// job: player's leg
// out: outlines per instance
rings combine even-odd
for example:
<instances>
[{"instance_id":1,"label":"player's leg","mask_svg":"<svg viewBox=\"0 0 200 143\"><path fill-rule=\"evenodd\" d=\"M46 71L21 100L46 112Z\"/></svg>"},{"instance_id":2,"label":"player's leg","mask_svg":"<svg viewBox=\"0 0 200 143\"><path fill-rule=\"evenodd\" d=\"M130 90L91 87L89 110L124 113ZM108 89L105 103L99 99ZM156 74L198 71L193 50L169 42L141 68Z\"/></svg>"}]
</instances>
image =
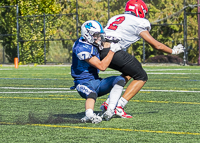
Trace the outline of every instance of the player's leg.
<instances>
[{"instance_id":1,"label":"player's leg","mask_svg":"<svg viewBox=\"0 0 200 143\"><path fill-rule=\"evenodd\" d=\"M125 74L130 76L134 79L128 86L124 93L120 99L118 103L118 106L122 106L122 108L124 108L126 104L127 104L129 100L133 98L141 89L144 85L148 79L146 72L144 70L139 62L136 58L132 56L131 61L125 65L122 69L123 73L125 73Z\"/></svg>"},{"instance_id":2,"label":"player's leg","mask_svg":"<svg viewBox=\"0 0 200 143\"><path fill-rule=\"evenodd\" d=\"M131 77L134 79L129 85L122 97L120 99L118 103L118 106L122 106L122 109L127 104L129 100L137 94L139 90L143 87L146 82L148 78L146 73L137 59L133 56L124 51L120 51L116 52L110 65L108 66L111 68L119 71L123 73L124 75L128 75L128 77L126 76L126 81L130 80L130 76ZM103 58L109 50L109 48L106 48L101 51L101 58ZM120 117L128 118L131 116L126 116L125 111L123 116Z\"/></svg>"},{"instance_id":3,"label":"player's leg","mask_svg":"<svg viewBox=\"0 0 200 143\"><path fill-rule=\"evenodd\" d=\"M76 88L81 97L85 98L86 99L85 106L85 117L84 117L80 120L83 122L91 121L93 123L98 123L102 121L102 118L94 113L94 105L97 97L97 93L96 92L90 84L86 83L86 84L77 85L77 87Z\"/></svg>"},{"instance_id":4,"label":"player's leg","mask_svg":"<svg viewBox=\"0 0 200 143\"><path fill-rule=\"evenodd\" d=\"M114 113L119 116L123 118L132 118L132 116L127 114L120 105L117 105L117 107L115 107ZM114 100L112 99L110 99L110 94L105 102L104 101L100 108L102 111L103 112L107 111L108 109L109 111L108 106L109 105L113 104L111 102ZM117 98L114 99L116 100L118 100L118 98ZM115 91L114 87L113 90L114 91ZM114 102L116 103L117 101ZM113 105L115 105L114 103Z\"/></svg>"},{"instance_id":5,"label":"player's leg","mask_svg":"<svg viewBox=\"0 0 200 143\"><path fill-rule=\"evenodd\" d=\"M116 107L118 101L120 97L123 90L123 88L125 84L125 79L121 76L111 76L113 77L109 77L102 80L100 85L98 89L97 90L99 96L104 95L110 92L108 105L107 110L103 115L103 118L106 120L110 120L113 115L114 115L114 111Z\"/></svg>"},{"instance_id":6,"label":"player's leg","mask_svg":"<svg viewBox=\"0 0 200 143\"><path fill-rule=\"evenodd\" d=\"M128 86L124 93L122 97L126 99L128 101L133 97L139 92L146 82L147 81L139 80L133 80Z\"/></svg>"}]
</instances>

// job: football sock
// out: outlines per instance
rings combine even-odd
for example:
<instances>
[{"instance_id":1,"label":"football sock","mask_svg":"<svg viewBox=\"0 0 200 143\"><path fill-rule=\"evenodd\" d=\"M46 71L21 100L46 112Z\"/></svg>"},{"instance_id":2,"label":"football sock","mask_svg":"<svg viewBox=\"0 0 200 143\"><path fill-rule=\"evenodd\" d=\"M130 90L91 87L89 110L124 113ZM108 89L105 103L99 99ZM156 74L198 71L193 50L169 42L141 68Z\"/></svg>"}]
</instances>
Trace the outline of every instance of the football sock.
<instances>
[{"instance_id":1,"label":"football sock","mask_svg":"<svg viewBox=\"0 0 200 143\"><path fill-rule=\"evenodd\" d=\"M128 102L127 100L122 97L121 97L118 102L118 105L116 106L121 106L123 109L125 106Z\"/></svg>"},{"instance_id":2,"label":"football sock","mask_svg":"<svg viewBox=\"0 0 200 143\"><path fill-rule=\"evenodd\" d=\"M105 102L108 104L109 104L109 99L110 101L109 97L110 99L110 94Z\"/></svg>"},{"instance_id":3,"label":"football sock","mask_svg":"<svg viewBox=\"0 0 200 143\"><path fill-rule=\"evenodd\" d=\"M85 115L89 118L93 117L94 113L93 115L93 110L92 109L88 109L85 111Z\"/></svg>"},{"instance_id":4,"label":"football sock","mask_svg":"<svg viewBox=\"0 0 200 143\"><path fill-rule=\"evenodd\" d=\"M123 87L117 84L115 84L110 93L109 99L108 110L114 110L120 97L123 90Z\"/></svg>"}]
</instances>

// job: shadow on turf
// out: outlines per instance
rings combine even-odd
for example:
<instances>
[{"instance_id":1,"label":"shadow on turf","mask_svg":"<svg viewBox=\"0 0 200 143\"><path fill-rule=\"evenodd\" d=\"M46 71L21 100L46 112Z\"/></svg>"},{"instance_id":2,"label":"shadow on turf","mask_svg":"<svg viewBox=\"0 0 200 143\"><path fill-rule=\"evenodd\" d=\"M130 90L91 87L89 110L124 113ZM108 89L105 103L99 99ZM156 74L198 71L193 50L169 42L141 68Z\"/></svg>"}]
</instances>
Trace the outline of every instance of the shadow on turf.
<instances>
[{"instance_id":1,"label":"shadow on turf","mask_svg":"<svg viewBox=\"0 0 200 143\"><path fill-rule=\"evenodd\" d=\"M74 114L49 114L45 115L37 114L31 112L27 115L29 116L23 116L17 117L17 120L11 123L3 122L0 119L0 125L18 125L35 124L73 124L82 123L80 119L84 117L85 116L85 112L82 112Z\"/></svg>"},{"instance_id":2,"label":"shadow on turf","mask_svg":"<svg viewBox=\"0 0 200 143\"><path fill-rule=\"evenodd\" d=\"M74 124L81 123L80 119L86 114L83 111L82 113L72 114L49 114L48 118L44 119L42 119L38 118L38 116L36 117L33 113L29 113L29 123L36 124L58 124L67 123Z\"/></svg>"},{"instance_id":3,"label":"shadow on turf","mask_svg":"<svg viewBox=\"0 0 200 143\"><path fill-rule=\"evenodd\" d=\"M13 124L18 125L35 124L74 124L81 123L80 118L83 118L81 117L83 116L79 117L78 116L74 114L74 117L73 114L65 114L66 117L61 116L61 114L53 115L54 114L42 115L31 113L29 113L28 116L22 116L17 118L17 120L12 123L2 122L0 120L0 125L11 125ZM83 113L79 114L81 115L85 114ZM70 116L67 116L68 115Z\"/></svg>"},{"instance_id":4,"label":"shadow on turf","mask_svg":"<svg viewBox=\"0 0 200 143\"><path fill-rule=\"evenodd\" d=\"M42 115L35 114L33 113L29 113L28 115L28 119L27 121L27 117L18 117L18 118L15 122L10 124L10 123L3 122L2 123L0 119L0 125L8 125L15 124L19 125L32 124L73 124L82 123L80 119L85 116L85 112L79 112L81 113L69 114L50 114L46 117L45 117ZM156 111L142 112L132 113L132 115L135 114L148 114L157 113L159 112L158 110ZM121 117L115 116L113 117L115 118L119 118ZM97 114L100 112L94 112Z\"/></svg>"},{"instance_id":5,"label":"shadow on turf","mask_svg":"<svg viewBox=\"0 0 200 143\"><path fill-rule=\"evenodd\" d=\"M131 113L134 114L147 114L158 113L160 111L156 110L158 111L153 111L143 112Z\"/></svg>"},{"instance_id":6,"label":"shadow on turf","mask_svg":"<svg viewBox=\"0 0 200 143\"><path fill-rule=\"evenodd\" d=\"M79 120L85 116L85 112L79 112L81 113L69 114L58 114L52 115L56 117L70 118L75 119L79 119ZM99 112L94 111L94 113L98 114Z\"/></svg>"}]
</instances>

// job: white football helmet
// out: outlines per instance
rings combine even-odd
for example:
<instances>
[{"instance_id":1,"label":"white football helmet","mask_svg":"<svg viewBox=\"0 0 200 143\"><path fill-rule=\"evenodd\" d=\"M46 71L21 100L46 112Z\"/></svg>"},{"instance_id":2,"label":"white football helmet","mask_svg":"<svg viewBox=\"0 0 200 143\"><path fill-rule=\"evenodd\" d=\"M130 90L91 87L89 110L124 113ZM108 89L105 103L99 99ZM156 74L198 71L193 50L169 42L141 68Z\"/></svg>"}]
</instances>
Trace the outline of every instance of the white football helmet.
<instances>
[{"instance_id":1,"label":"white football helmet","mask_svg":"<svg viewBox=\"0 0 200 143\"><path fill-rule=\"evenodd\" d=\"M83 24L81 27L81 36L89 43L94 44L96 39L100 36L101 36L105 33L101 24L97 21L93 20L88 20L90 21L87 21L84 23ZM98 42L97 44L99 44Z\"/></svg>"}]
</instances>

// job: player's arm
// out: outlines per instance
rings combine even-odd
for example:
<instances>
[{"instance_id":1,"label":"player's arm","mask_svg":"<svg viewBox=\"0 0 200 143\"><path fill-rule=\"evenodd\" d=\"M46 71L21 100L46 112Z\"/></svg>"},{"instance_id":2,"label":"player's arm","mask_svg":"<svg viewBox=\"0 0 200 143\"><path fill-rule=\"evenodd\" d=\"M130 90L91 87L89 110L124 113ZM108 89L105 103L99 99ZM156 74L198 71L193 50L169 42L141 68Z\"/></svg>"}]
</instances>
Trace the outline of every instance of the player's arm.
<instances>
[{"instance_id":1,"label":"player's arm","mask_svg":"<svg viewBox=\"0 0 200 143\"><path fill-rule=\"evenodd\" d=\"M102 71L105 71L109 65L114 55L114 52L110 50L105 58L101 61L95 56L91 57L90 59L86 59L86 63L87 62L91 65Z\"/></svg>"},{"instance_id":2,"label":"player's arm","mask_svg":"<svg viewBox=\"0 0 200 143\"><path fill-rule=\"evenodd\" d=\"M114 55L114 53L120 50L121 50L121 48L119 44L115 43L111 43L110 46L110 50L107 55L104 59L100 61L96 56L94 56L88 59L86 59L86 63L87 62L91 65L102 71L105 71L109 65Z\"/></svg>"},{"instance_id":3,"label":"player's arm","mask_svg":"<svg viewBox=\"0 0 200 143\"><path fill-rule=\"evenodd\" d=\"M184 46L183 48L182 44L180 44L176 46L173 47L173 49L170 48L154 39L150 34L148 31L142 31L140 34L141 37L146 41L154 48L158 50L162 51L166 53L173 54L179 54L183 52L184 52Z\"/></svg>"},{"instance_id":4,"label":"player's arm","mask_svg":"<svg viewBox=\"0 0 200 143\"><path fill-rule=\"evenodd\" d=\"M171 54L172 54L172 49L161 43L153 38L148 31L142 31L140 34L140 36L154 48L161 51Z\"/></svg>"}]
</instances>

